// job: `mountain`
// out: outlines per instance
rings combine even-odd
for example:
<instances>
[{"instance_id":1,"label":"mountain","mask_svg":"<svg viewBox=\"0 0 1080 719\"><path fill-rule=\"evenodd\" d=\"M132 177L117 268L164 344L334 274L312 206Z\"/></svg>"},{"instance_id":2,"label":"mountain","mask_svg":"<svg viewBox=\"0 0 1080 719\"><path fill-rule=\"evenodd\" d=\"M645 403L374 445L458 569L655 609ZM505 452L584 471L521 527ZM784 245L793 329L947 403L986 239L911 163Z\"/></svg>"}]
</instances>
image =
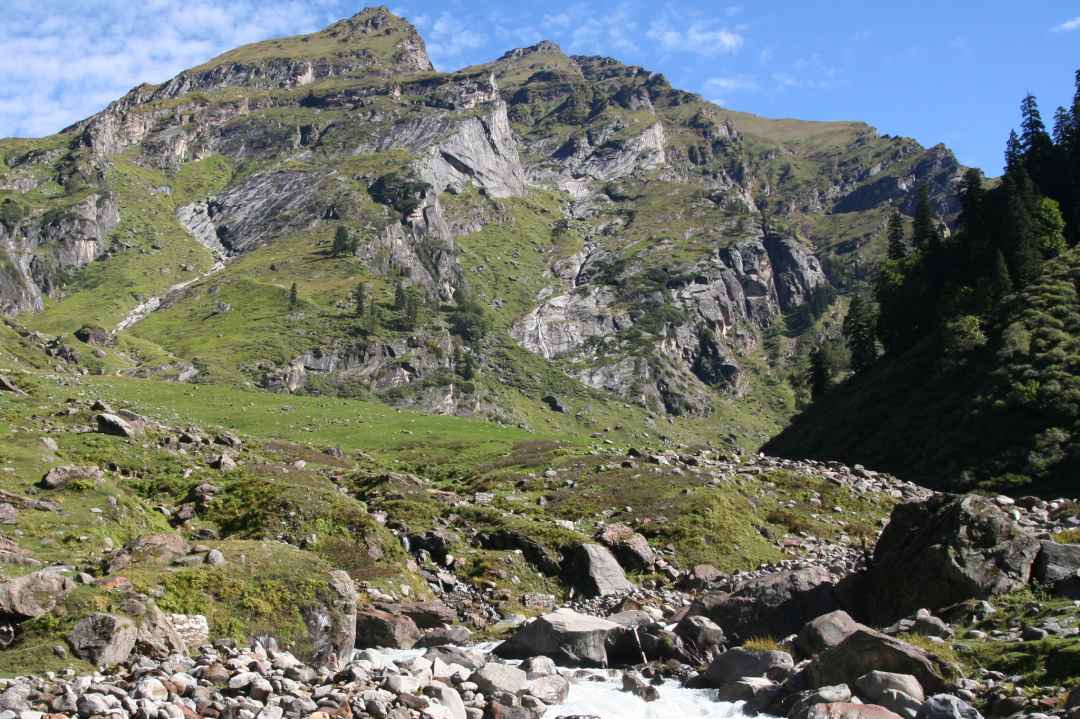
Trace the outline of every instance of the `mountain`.
<instances>
[{"instance_id":1,"label":"mountain","mask_svg":"<svg viewBox=\"0 0 1080 719\"><path fill-rule=\"evenodd\" d=\"M926 149L858 123L769 120L720 108L646 70L541 43L453 73L435 72L416 30L383 8L368 9L315 34L245 45L157 86L144 85L52 138L0 140L0 677L0 716L449 717L638 716L645 698L659 717L718 698L770 716L968 717L1054 714L1077 719L1080 504L1072 500L948 495L852 462L872 460L929 482L985 456L987 473L1041 465L1067 481L1076 467L1066 421L1075 422L1078 256L1061 233L1074 227L1023 179L1021 152L992 190L941 147ZM875 304L889 351L880 357L870 311ZM820 361L847 340L851 366ZM769 450L828 459L779 458L756 451L780 430ZM556 670L555 665L607 667L604 676Z\"/></svg>"},{"instance_id":2,"label":"mountain","mask_svg":"<svg viewBox=\"0 0 1080 719\"><path fill-rule=\"evenodd\" d=\"M770 120L731 111L671 87L663 76L607 58L568 56L550 41L509 52L493 62L446 74L434 71L417 31L385 9L375 7L311 35L257 43L226 53L159 86L139 86L95 116L43 140L4 140L0 168L0 310L32 329L69 338L75 332L102 339L89 369L294 392L373 397L393 404L522 424L625 414L629 423L688 416L687 428L735 425L736 442L750 448L780 427L796 406L787 380L799 340L839 289L864 276L884 251L879 230L891 204L911 211L916 184L927 182L941 217L956 214L952 189L962 170L949 150L878 134L864 123ZM364 283L372 317L356 317L354 294ZM348 253L330 252L339 227L348 233ZM404 317L405 294L414 294L413 310ZM299 304L288 306L294 282Z\"/></svg>"}]
</instances>

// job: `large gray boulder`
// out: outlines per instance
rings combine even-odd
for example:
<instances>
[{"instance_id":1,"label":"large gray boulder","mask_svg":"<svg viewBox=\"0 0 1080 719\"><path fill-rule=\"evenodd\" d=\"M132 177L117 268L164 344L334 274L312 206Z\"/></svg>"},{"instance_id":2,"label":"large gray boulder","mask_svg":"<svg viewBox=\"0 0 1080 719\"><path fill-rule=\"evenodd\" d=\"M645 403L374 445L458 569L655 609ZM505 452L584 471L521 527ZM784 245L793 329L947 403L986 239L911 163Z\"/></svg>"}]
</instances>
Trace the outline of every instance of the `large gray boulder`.
<instances>
[{"instance_id":1,"label":"large gray boulder","mask_svg":"<svg viewBox=\"0 0 1080 719\"><path fill-rule=\"evenodd\" d=\"M1034 576L1039 582L1054 584L1060 581L1076 577L1080 571L1080 544L1062 544L1051 541L1043 541L1035 563Z\"/></svg>"},{"instance_id":2,"label":"large gray boulder","mask_svg":"<svg viewBox=\"0 0 1080 719\"><path fill-rule=\"evenodd\" d=\"M508 640L496 648L495 654L504 658L523 659L543 654L562 664L592 666L605 666L607 662L606 642L610 633L621 630L620 625L601 618L586 615L564 608L542 616L521 628Z\"/></svg>"},{"instance_id":3,"label":"large gray boulder","mask_svg":"<svg viewBox=\"0 0 1080 719\"><path fill-rule=\"evenodd\" d=\"M844 683L852 686L861 677L874 670L913 675L921 686L932 691L942 691L946 686L946 678L951 672L950 667L942 660L910 644L867 627L861 626L838 645L820 654L806 669L812 685L817 687Z\"/></svg>"},{"instance_id":4,"label":"large gray boulder","mask_svg":"<svg viewBox=\"0 0 1080 719\"><path fill-rule=\"evenodd\" d=\"M1035 559L1040 549L1039 541L990 500L974 494L960 496L940 494L923 501L897 505L877 544L869 570L857 579L851 597L861 600L863 614L873 623L887 624L912 614L920 608L934 610L974 598L983 598L1020 589L1030 580Z\"/></svg>"},{"instance_id":5,"label":"large gray boulder","mask_svg":"<svg viewBox=\"0 0 1080 719\"><path fill-rule=\"evenodd\" d=\"M710 662L718 653L724 649L725 637L722 629L707 617L700 615L688 615L679 621L674 630L675 634L682 639L687 650L691 652L702 662Z\"/></svg>"},{"instance_id":6,"label":"large gray boulder","mask_svg":"<svg viewBox=\"0 0 1080 719\"><path fill-rule=\"evenodd\" d=\"M421 632L412 619L404 615L397 615L372 608L365 608L356 612L355 648L380 648L411 649L421 637Z\"/></svg>"},{"instance_id":7,"label":"large gray boulder","mask_svg":"<svg viewBox=\"0 0 1080 719\"><path fill-rule=\"evenodd\" d=\"M135 646L137 635L137 628L130 619L118 615L103 613L96 613L86 617L76 624L66 638L77 656L99 667L107 667L122 663L127 660Z\"/></svg>"},{"instance_id":8,"label":"large gray boulder","mask_svg":"<svg viewBox=\"0 0 1080 719\"><path fill-rule=\"evenodd\" d=\"M859 625L848 613L842 610L837 610L816 618L804 625L797 637L795 645L799 653L806 658L811 658L830 648L839 644L857 629Z\"/></svg>"},{"instance_id":9,"label":"large gray boulder","mask_svg":"<svg viewBox=\"0 0 1080 719\"><path fill-rule=\"evenodd\" d=\"M485 695L490 696L498 692L516 694L526 689L528 682L526 672L514 666L495 661L490 661L471 675L469 681L474 682Z\"/></svg>"},{"instance_id":10,"label":"large gray boulder","mask_svg":"<svg viewBox=\"0 0 1080 719\"><path fill-rule=\"evenodd\" d=\"M692 605L689 614L707 616L720 627L727 636L737 641L744 641L758 635L781 637L797 633L806 622L840 608L832 577L825 568L813 567L799 570L778 572L746 580L738 585L730 592L714 592L703 595Z\"/></svg>"},{"instance_id":11,"label":"large gray boulder","mask_svg":"<svg viewBox=\"0 0 1080 719\"><path fill-rule=\"evenodd\" d=\"M56 571L42 570L0 583L0 614L16 619L27 619L39 616L51 611L64 596L76 587L72 579Z\"/></svg>"},{"instance_id":12,"label":"large gray boulder","mask_svg":"<svg viewBox=\"0 0 1080 719\"><path fill-rule=\"evenodd\" d=\"M882 706L908 719L914 719L921 707L925 699L923 688L915 677L909 674L901 674L874 670L864 675L854 682L857 693L865 701Z\"/></svg>"},{"instance_id":13,"label":"large gray boulder","mask_svg":"<svg viewBox=\"0 0 1080 719\"><path fill-rule=\"evenodd\" d=\"M598 544L585 543L574 547L569 553L564 565L564 574L577 590L586 597L603 596L632 591L634 586L628 581L622 568L609 550Z\"/></svg>"},{"instance_id":14,"label":"large gray boulder","mask_svg":"<svg viewBox=\"0 0 1080 719\"><path fill-rule=\"evenodd\" d=\"M754 677L775 676L778 672L785 676L793 670L794 663L790 654L780 651L760 651L737 647L729 650L717 656L702 675L702 682L706 687L719 688L740 679Z\"/></svg>"}]
</instances>

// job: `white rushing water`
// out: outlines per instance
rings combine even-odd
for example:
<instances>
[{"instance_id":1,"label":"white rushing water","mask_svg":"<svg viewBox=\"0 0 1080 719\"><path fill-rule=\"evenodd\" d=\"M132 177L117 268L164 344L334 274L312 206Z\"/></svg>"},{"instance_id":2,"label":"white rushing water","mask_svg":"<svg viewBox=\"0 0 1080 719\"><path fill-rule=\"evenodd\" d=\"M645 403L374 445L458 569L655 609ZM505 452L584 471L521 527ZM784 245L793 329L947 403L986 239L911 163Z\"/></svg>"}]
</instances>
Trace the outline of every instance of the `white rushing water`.
<instances>
[{"instance_id":1,"label":"white rushing water","mask_svg":"<svg viewBox=\"0 0 1080 719\"><path fill-rule=\"evenodd\" d=\"M591 675L605 678L601 681L574 676L571 680L571 688L566 703L550 707L544 715L544 719L576 715L595 716L601 719L740 719L747 716L742 710L743 703L719 702L714 699L715 691L706 689L699 690L682 688L677 682L669 681L657 687L661 698L657 701L647 702L630 693L622 691L621 673L596 671Z\"/></svg>"}]
</instances>

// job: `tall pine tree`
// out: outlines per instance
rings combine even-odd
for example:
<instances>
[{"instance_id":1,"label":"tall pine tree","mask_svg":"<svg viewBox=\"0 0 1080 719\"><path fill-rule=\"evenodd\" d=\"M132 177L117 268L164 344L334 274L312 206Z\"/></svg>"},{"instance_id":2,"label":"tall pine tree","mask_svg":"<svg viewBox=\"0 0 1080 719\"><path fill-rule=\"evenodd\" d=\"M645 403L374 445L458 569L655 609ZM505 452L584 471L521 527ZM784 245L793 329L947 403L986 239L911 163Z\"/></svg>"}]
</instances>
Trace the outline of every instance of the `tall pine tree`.
<instances>
[{"instance_id":1,"label":"tall pine tree","mask_svg":"<svg viewBox=\"0 0 1080 719\"><path fill-rule=\"evenodd\" d=\"M898 207L894 206L888 219L887 226L887 251L889 259L896 260L900 260L906 257L908 253L908 249L905 243L905 234L903 218Z\"/></svg>"},{"instance_id":2,"label":"tall pine tree","mask_svg":"<svg viewBox=\"0 0 1080 719\"><path fill-rule=\"evenodd\" d=\"M931 208L927 183L923 182L917 187L917 193L912 236L913 245L920 251L925 251L933 245L937 238L937 232Z\"/></svg>"}]
</instances>

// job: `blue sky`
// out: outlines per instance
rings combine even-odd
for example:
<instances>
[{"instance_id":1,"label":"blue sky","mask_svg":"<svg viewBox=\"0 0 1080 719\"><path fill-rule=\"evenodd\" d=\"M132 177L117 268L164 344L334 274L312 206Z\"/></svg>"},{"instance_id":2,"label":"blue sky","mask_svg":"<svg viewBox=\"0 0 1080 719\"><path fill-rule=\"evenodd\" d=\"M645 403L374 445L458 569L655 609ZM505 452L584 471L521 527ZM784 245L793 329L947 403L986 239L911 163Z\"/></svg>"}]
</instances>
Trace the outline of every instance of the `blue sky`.
<instances>
[{"instance_id":1,"label":"blue sky","mask_svg":"<svg viewBox=\"0 0 1080 719\"><path fill-rule=\"evenodd\" d=\"M774 117L865 120L887 134L912 136L927 146L943 141L956 151L961 161L995 174L1000 171L1004 139L1018 120L1018 102L1028 90L1036 95L1048 124L1056 107L1071 100L1074 72L1080 65L1080 1L949 0L885 3L844 0L693 2L587 2L503 3L444 0L393 0L390 7L416 23L438 68L446 70L492 59L508 49L551 38L572 53L608 55L664 73L675 86L696 92L727 107ZM313 31L361 9L363 3L328 0L7 0L0 34L0 136L35 136L51 133L98 110L139 82L160 82L233 46L269 37Z\"/></svg>"}]
</instances>

